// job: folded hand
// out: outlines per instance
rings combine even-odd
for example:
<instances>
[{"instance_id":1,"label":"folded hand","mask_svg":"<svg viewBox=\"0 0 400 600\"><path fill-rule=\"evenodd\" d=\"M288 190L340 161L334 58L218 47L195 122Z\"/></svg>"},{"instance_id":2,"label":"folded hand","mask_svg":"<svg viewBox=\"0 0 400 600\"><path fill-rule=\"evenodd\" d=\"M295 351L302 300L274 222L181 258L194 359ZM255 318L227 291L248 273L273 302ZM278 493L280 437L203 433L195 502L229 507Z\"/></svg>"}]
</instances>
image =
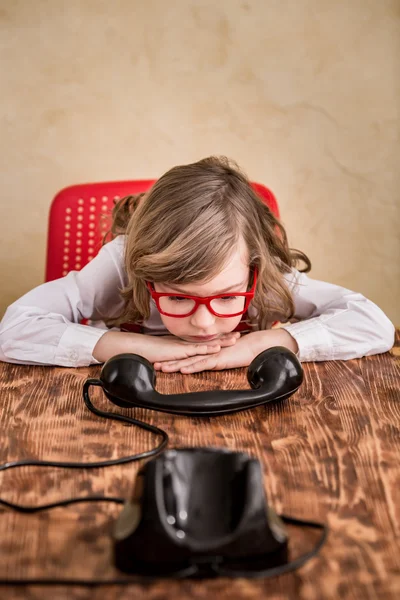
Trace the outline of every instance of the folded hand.
<instances>
[{"instance_id":1,"label":"folded hand","mask_svg":"<svg viewBox=\"0 0 400 600\"><path fill-rule=\"evenodd\" d=\"M294 339L285 329L273 329L273 330L253 332L243 336L232 345L204 355L194 355L183 359L155 362L154 369L166 372L173 372L192 373L207 370L219 370L243 367L247 367L258 354L269 347L278 346L284 346L297 353L298 348Z\"/></svg>"}]
</instances>

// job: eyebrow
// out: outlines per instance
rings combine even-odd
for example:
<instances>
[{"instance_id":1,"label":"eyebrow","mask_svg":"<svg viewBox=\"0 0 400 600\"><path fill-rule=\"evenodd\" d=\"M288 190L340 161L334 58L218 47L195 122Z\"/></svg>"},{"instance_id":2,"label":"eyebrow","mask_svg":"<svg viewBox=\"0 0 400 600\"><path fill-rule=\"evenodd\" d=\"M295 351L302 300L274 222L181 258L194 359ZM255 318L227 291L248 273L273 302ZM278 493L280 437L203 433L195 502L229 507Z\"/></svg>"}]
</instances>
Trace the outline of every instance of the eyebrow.
<instances>
[{"instance_id":1,"label":"eyebrow","mask_svg":"<svg viewBox=\"0 0 400 600\"><path fill-rule=\"evenodd\" d=\"M226 292L234 290L240 287L244 284L246 280L244 279L239 283L235 284L223 289L223 290L218 291L210 295L217 295L222 294ZM183 292L185 291L180 290L175 286L171 284L169 284L166 286L172 289L172 290L184 295L195 295L188 292Z\"/></svg>"}]
</instances>

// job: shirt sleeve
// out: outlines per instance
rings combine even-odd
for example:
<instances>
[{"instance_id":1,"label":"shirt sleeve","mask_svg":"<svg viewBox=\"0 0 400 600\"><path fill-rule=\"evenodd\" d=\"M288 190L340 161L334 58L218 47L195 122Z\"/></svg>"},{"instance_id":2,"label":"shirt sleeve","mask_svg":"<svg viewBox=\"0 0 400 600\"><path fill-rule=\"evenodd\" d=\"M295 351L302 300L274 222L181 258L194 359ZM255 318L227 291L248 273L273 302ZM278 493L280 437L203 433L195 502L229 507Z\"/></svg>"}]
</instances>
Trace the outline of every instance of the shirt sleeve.
<instances>
[{"instance_id":1,"label":"shirt sleeve","mask_svg":"<svg viewBox=\"0 0 400 600\"><path fill-rule=\"evenodd\" d=\"M333 284L311 279L305 274L292 269L292 275L286 276L292 293L295 305L294 322L283 326L297 342L299 348L298 357L302 361L346 360L386 352L394 345L395 327L380 308L361 294Z\"/></svg>"},{"instance_id":2,"label":"shirt sleeve","mask_svg":"<svg viewBox=\"0 0 400 600\"><path fill-rule=\"evenodd\" d=\"M72 271L65 277L40 285L9 306L0 324L0 361L20 364L43 365L57 365L71 367L85 366L99 363L92 356L93 349L100 338L107 330L106 326L100 321L106 317L115 317L123 306L119 291L125 284L123 266L123 241L120 236L102 248L96 257L79 271ZM99 327L80 324L81 319L90 319L98 323Z\"/></svg>"}]
</instances>

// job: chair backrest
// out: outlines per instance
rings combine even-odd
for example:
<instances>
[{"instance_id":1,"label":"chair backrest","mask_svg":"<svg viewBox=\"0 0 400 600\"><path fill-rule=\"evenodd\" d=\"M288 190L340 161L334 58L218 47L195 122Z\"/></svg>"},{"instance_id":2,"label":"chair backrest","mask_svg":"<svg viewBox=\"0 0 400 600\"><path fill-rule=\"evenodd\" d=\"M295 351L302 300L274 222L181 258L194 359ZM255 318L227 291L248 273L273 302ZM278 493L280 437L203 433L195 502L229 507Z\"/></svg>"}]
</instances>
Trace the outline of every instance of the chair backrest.
<instances>
[{"instance_id":1,"label":"chair backrest","mask_svg":"<svg viewBox=\"0 0 400 600\"><path fill-rule=\"evenodd\" d=\"M70 186L63 189L55 196L51 204L48 226L47 251L45 280L50 281L65 276L70 270L79 270L84 266L97 254L100 249L104 235L109 229L111 224L111 211L116 200L125 196L145 192L154 184L156 180L133 180L82 184ZM252 182L252 187L279 219L279 208L274 194L264 185Z\"/></svg>"}]
</instances>

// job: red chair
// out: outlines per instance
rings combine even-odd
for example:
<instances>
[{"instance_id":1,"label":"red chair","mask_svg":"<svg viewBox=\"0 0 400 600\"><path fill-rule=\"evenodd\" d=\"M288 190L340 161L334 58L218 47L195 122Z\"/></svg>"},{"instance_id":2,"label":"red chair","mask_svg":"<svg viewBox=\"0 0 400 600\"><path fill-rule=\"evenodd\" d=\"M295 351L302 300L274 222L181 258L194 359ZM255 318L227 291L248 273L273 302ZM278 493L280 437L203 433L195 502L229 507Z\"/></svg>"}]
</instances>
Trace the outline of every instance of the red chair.
<instances>
[{"instance_id":1,"label":"red chair","mask_svg":"<svg viewBox=\"0 0 400 600\"><path fill-rule=\"evenodd\" d=\"M125 196L147 191L156 180L135 180L82 184L66 187L57 194L52 202L49 215L47 246L46 270L45 279L49 281L65 276L70 270L79 270L89 262L97 253L101 247L104 234L109 230L111 223L111 211L114 205L114 201ZM279 219L279 210L276 198L270 190L262 184L252 183L253 188Z\"/></svg>"}]
</instances>

